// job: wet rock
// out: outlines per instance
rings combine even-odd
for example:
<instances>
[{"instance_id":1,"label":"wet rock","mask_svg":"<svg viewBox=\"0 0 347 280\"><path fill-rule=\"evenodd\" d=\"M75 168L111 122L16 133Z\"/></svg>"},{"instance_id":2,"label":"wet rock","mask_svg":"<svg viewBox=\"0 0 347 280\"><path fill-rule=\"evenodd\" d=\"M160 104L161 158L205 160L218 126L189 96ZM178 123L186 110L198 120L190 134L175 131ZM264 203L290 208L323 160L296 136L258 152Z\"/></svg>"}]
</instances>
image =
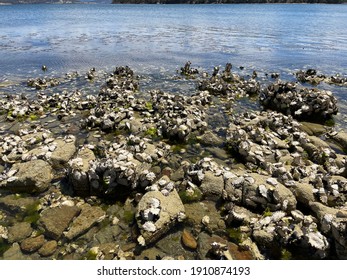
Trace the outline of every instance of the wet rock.
<instances>
[{"instance_id":1,"label":"wet rock","mask_svg":"<svg viewBox=\"0 0 347 280\"><path fill-rule=\"evenodd\" d=\"M91 206L87 204L86 204L81 207L81 212L76 219L74 219L70 226L68 231L64 234L67 239L71 240L79 236L87 231L96 224L102 221L105 217L105 213L100 207L96 206Z\"/></svg>"},{"instance_id":2,"label":"wet rock","mask_svg":"<svg viewBox=\"0 0 347 280\"><path fill-rule=\"evenodd\" d=\"M28 253L32 253L36 251L41 248L44 243L46 242L44 236L42 235L38 235L40 236L32 237L28 238L24 240L20 243L20 247L23 252Z\"/></svg>"},{"instance_id":3,"label":"wet rock","mask_svg":"<svg viewBox=\"0 0 347 280\"><path fill-rule=\"evenodd\" d=\"M205 200L201 202L196 202L185 204L185 209L187 218L187 223L193 224L195 229L199 231L203 226L214 232L220 229L225 229L225 223L224 226L220 223L224 222L220 212L216 207L216 203L212 201ZM201 221L206 220L206 217L208 217L208 222L209 223L205 224Z\"/></svg>"},{"instance_id":4,"label":"wet rock","mask_svg":"<svg viewBox=\"0 0 347 280\"><path fill-rule=\"evenodd\" d=\"M200 188L203 194L206 198L209 198L214 200L218 200L222 195L222 194L224 187L224 180L222 176L215 176L213 172L207 171L205 174L204 178L199 188Z\"/></svg>"},{"instance_id":5,"label":"wet rock","mask_svg":"<svg viewBox=\"0 0 347 280\"><path fill-rule=\"evenodd\" d=\"M3 257L4 260L30 260L30 257L26 255L23 254L18 243L13 243L11 247L11 248L4 252Z\"/></svg>"},{"instance_id":6,"label":"wet rock","mask_svg":"<svg viewBox=\"0 0 347 280\"><path fill-rule=\"evenodd\" d=\"M194 250L197 248L197 243L195 238L194 237L188 230L184 229L182 233L182 235L181 239L183 244L188 248Z\"/></svg>"},{"instance_id":7,"label":"wet rock","mask_svg":"<svg viewBox=\"0 0 347 280\"><path fill-rule=\"evenodd\" d=\"M49 164L42 160L33 160L29 162L21 163L14 164L10 170L17 170L15 174L11 177L9 177L6 181L1 183L4 187L12 192L21 193L19 192L30 193L43 192L48 188L50 183L52 179L52 169Z\"/></svg>"},{"instance_id":8,"label":"wet rock","mask_svg":"<svg viewBox=\"0 0 347 280\"><path fill-rule=\"evenodd\" d=\"M245 260L249 260L253 259L252 253L246 248L243 249L237 245L231 242L229 242L221 237L216 235L211 236L203 232L199 234L198 243L198 253L199 259L203 260L210 259L226 259Z\"/></svg>"},{"instance_id":9,"label":"wet rock","mask_svg":"<svg viewBox=\"0 0 347 280\"><path fill-rule=\"evenodd\" d=\"M0 197L0 207L9 211L14 212L19 212L24 211L29 207L37 202L36 198L30 197L21 197L17 195L13 194L14 195L9 195L2 197Z\"/></svg>"},{"instance_id":10,"label":"wet rock","mask_svg":"<svg viewBox=\"0 0 347 280\"><path fill-rule=\"evenodd\" d=\"M58 245L57 241L53 240L50 240L43 244L41 248L38 251L39 255L43 257L48 257L54 254L56 250Z\"/></svg>"},{"instance_id":11,"label":"wet rock","mask_svg":"<svg viewBox=\"0 0 347 280\"><path fill-rule=\"evenodd\" d=\"M61 207L49 208L43 211L39 220L38 223L45 231L44 234L48 237L57 240L59 240L63 233L69 226L75 216L76 217L80 212L80 209L74 205L73 207L62 205Z\"/></svg>"},{"instance_id":12,"label":"wet rock","mask_svg":"<svg viewBox=\"0 0 347 280\"><path fill-rule=\"evenodd\" d=\"M30 236L33 231L33 230L31 227L30 223L25 222L15 223L12 227L9 227L8 232L8 239L9 243L13 243L21 241L26 238Z\"/></svg>"},{"instance_id":13,"label":"wet rock","mask_svg":"<svg viewBox=\"0 0 347 280\"><path fill-rule=\"evenodd\" d=\"M182 202L176 190L174 188L167 196L163 195L161 191L150 191L145 194L138 203L136 215L137 223L141 234L144 238L147 244L152 243L157 240L165 233L169 230L178 222L185 218L185 210ZM153 209L153 211L149 211L148 209ZM147 213L150 214L148 217Z\"/></svg>"}]
</instances>

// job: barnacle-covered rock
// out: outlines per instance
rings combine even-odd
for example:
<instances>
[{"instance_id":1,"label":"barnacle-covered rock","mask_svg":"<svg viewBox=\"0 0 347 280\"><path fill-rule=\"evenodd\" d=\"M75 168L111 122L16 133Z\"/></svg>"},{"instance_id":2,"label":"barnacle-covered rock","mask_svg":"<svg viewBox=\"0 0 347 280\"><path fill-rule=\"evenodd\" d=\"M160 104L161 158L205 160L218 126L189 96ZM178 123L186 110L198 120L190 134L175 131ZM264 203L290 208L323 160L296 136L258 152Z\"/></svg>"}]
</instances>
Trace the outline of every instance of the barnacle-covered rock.
<instances>
[{"instance_id":1,"label":"barnacle-covered rock","mask_svg":"<svg viewBox=\"0 0 347 280\"><path fill-rule=\"evenodd\" d=\"M330 91L321 90L313 88L303 88L294 83L279 81L268 86L267 88L263 89L260 95L260 102L265 108L269 108L281 112L285 114L294 116L295 118L302 119L313 118L317 117L328 118L337 113L338 112L337 101L336 99Z\"/></svg>"},{"instance_id":2,"label":"barnacle-covered rock","mask_svg":"<svg viewBox=\"0 0 347 280\"><path fill-rule=\"evenodd\" d=\"M164 195L161 191L148 191L140 200L137 207L136 217L138 226L141 234L145 240L146 244L152 243L159 239L178 222L185 218L185 211L184 206L176 190L174 188L168 195Z\"/></svg>"}]
</instances>

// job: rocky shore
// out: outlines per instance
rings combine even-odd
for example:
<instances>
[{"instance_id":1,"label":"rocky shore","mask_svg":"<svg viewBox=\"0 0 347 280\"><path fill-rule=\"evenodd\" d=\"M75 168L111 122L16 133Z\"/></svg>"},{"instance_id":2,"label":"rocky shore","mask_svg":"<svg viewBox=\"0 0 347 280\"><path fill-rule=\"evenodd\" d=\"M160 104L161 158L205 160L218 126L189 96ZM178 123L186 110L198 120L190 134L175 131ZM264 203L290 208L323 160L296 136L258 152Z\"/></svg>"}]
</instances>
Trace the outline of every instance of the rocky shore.
<instances>
[{"instance_id":1,"label":"rocky shore","mask_svg":"<svg viewBox=\"0 0 347 280\"><path fill-rule=\"evenodd\" d=\"M338 101L332 92L315 87L321 82L341 87L347 86L346 78L339 76L327 77L312 69L296 72L297 82L281 80L278 73L269 74L266 81L259 79L256 70L249 77L238 74L228 62L223 70L216 66L211 73L194 68L188 61L178 72L175 79L196 83L196 91L174 93L164 92L159 88L144 93L141 88L141 79L127 66L116 67L111 73L104 73L93 68L85 74L69 73L64 77L43 76L29 79L23 87L31 88L36 94L7 94L3 87L0 101L0 259L10 259L229 259L347 259L347 155L347 133L328 125L339 110ZM257 100L262 109L240 109L240 102L247 99ZM82 81L98 91L71 88Z\"/></svg>"}]
</instances>

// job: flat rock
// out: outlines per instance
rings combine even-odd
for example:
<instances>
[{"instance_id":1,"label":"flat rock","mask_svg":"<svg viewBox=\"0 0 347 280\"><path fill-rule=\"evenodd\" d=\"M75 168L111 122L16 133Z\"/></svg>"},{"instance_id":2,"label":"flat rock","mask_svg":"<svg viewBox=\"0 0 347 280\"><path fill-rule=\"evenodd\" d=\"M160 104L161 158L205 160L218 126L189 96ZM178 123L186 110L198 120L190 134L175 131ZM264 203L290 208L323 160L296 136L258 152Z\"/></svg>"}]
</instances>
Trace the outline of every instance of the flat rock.
<instances>
[{"instance_id":1,"label":"flat rock","mask_svg":"<svg viewBox=\"0 0 347 280\"><path fill-rule=\"evenodd\" d=\"M305 132L310 135L314 135L318 136L323 134L328 131L327 130L327 129L324 125L315 123L307 122L303 122L299 123L301 124L300 128Z\"/></svg>"},{"instance_id":2,"label":"flat rock","mask_svg":"<svg viewBox=\"0 0 347 280\"><path fill-rule=\"evenodd\" d=\"M184 214L185 210L184 206L176 190L173 189L168 196L164 196L160 191L150 191L144 194L144 195L139 202L137 208L136 216L139 229L147 244L151 243L157 240L177 223L179 218L182 213ZM143 227L142 213L147 209L153 199L159 200L160 204L160 209L159 218L154 223L155 231L146 231Z\"/></svg>"},{"instance_id":3,"label":"flat rock","mask_svg":"<svg viewBox=\"0 0 347 280\"><path fill-rule=\"evenodd\" d=\"M214 200L218 200L222 195L222 194L224 187L224 180L222 176L216 176L210 171L206 171L205 174L204 178L199 188L200 188L205 197Z\"/></svg>"},{"instance_id":4,"label":"flat rock","mask_svg":"<svg viewBox=\"0 0 347 280\"><path fill-rule=\"evenodd\" d=\"M52 169L50 165L46 162L42 160L32 160L32 161L21 163L17 163L12 166L11 170L18 170L12 178L11 180L7 180L3 182L3 186L8 189L12 192L21 193L21 192L28 193L44 192L49 186L49 184L53 178L52 173Z\"/></svg>"},{"instance_id":5,"label":"flat rock","mask_svg":"<svg viewBox=\"0 0 347 280\"><path fill-rule=\"evenodd\" d=\"M53 151L51 156L49 160L53 167L56 168L61 167L67 164L68 161L72 158L76 151L76 147L74 141L66 143L63 139L56 139L54 142L57 146L55 150Z\"/></svg>"},{"instance_id":6,"label":"flat rock","mask_svg":"<svg viewBox=\"0 0 347 280\"><path fill-rule=\"evenodd\" d=\"M45 235L50 238L57 240L62 236L63 232L67 229L71 222L74 217L80 213L80 209L75 206L69 206L61 205L63 206L53 208L49 208L41 213L41 216L38 222L41 227L45 230Z\"/></svg>"},{"instance_id":7,"label":"flat rock","mask_svg":"<svg viewBox=\"0 0 347 280\"><path fill-rule=\"evenodd\" d=\"M28 253L32 253L36 251L42 247L45 242L45 240L44 235L38 235L40 236L32 237L28 238L24 240L20 243L20 247L23 252Z\"/></svg>"},{"instance_id":8,"label":"flat rock","mask_svg":"<svg viewBox=\"0 0 347 280\"><path fill-rule=\"evenodd\" d=\"M81 212L77 218L73 221L69 229L65 234L65 237L70 240L71 240L81 235L87 231L96 224L104 219L106 215L105 211L100 208L101 207L95 206L91 206L88 204L84 204L81 208Z\"/></svg>"},{"instance_id":9,"label":"flat rock","mask_svg":"<svg viewBox=\"0 0 347 280\"><path fill-rule=\"evenodd\" d=\"M13 243L21 241L26 238L30 236L33 231L33 230L31 227L30 223L26 222L21 222L15 224L8 229L8 239L9 243Z\"/></svg>"},{"instance_id":10,"label":"flat rock","mask_svg":"<svg viewBox=\"0 0 347 280\"><path fill-rule=\"evenodd\" d=\"M5 209L12 212L18 212L26 210L28 207L36 203L36 199L32 197L24 197L24 198L14 194L13 195L9 195L2 197L0 197L0 208Z\"/></svg>"},{"instance_id":11,"label":"flat rock","mask_svg":"<svg viewBox=\"0 0 347 280\"><path fill-rule=\"evenodd\" d=\"M42 245L42 246L38 251L39 255L43 257L47 257L53 255L55 252L58 246L57 241L53 240L50 240Z\"/></svg>"}]
</instances>

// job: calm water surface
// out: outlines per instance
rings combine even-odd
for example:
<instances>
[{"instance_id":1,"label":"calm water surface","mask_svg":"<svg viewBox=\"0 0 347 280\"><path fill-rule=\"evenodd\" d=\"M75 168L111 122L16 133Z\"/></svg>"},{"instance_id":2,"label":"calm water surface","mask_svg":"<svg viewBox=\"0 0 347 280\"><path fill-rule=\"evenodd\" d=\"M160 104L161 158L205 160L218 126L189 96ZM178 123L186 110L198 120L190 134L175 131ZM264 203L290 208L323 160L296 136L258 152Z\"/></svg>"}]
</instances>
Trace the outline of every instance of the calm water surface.
<instances>
[{"instance_id":1,"label":"calm water surface","mask_svg":"<svg viewBox=\"0 0 347 280\"><path fill-rule=\"evenodd\" d=\"M208 68L228 62L269 71L290 71L305 67L315 67L328 74L338 72L347 73L347 5L18 5L14 6L0 6L0 76L25 75L45 64L51 69L64 72L95 66L107 68L126 63L139 71L155 71L159 69L169 71L183 65L186 60L191 60L193 65Z\"/></svg>"}]
</instances>

